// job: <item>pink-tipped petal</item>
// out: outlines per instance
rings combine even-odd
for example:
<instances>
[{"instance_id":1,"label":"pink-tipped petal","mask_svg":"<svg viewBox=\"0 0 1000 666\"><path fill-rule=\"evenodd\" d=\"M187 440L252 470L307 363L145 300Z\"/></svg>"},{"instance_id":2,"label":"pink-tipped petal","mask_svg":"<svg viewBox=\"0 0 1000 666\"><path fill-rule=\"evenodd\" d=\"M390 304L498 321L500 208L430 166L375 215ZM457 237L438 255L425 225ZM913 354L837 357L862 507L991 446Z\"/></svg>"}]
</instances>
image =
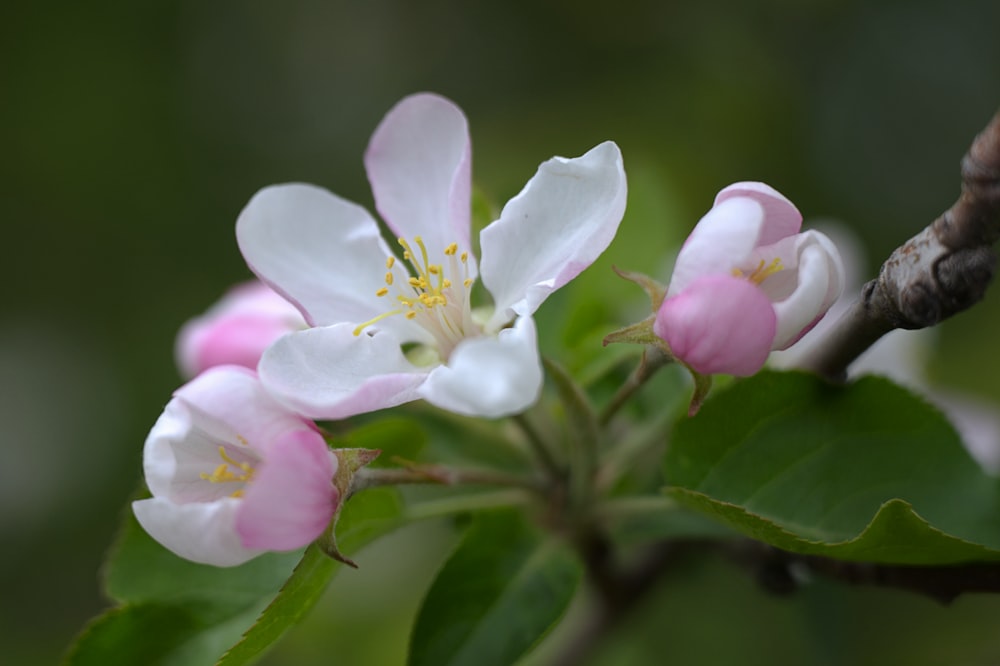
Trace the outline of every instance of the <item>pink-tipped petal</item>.
<instances>
[{"instance_id":1,"label":"pink-tipped petal","mask_svg":"<svg viewBox=\"0 0 1000 666\"><path fill-rule=\"evenodd\" d=\"M229 498L207 503L175 504L164 498L155 497L137 501L132 504L133 511L140 525L159 543L180 557L199 563L223 567L237 566L264 552L263 550L245 547L236 531L236 513L242 500Z\"/></svg>"},{"instance_id":2,"label":"pink-tipped petal","mask_svg":"<svg viewBox=\"0 0 1000 666\"><path fill-rule=\"evenodd\" d=\"M419 398L416 389L426 378L426 372L412 365L402 354L399 339L385 331L354 335L354 324L340 324L293 333L280 339L265 352L259 366L260 377L267 390L285 405L306 416L319 419L336 419L398 405Z\"/></svg>"},{"instance_id":3,"label":"pink-tipped petal","mask_svg":"<svg viewBox=\"0 0 1000 666\"><path fill-rule=\"evenodd\" d=\"M311 325L327 325L344 321L364 322L379 314L385 306L375 294L384 284L385 262L390 253L373 218L362 208L319 187L302 184L286 184L264 188L255 195L239 215L236 228L239 247L248 264L257 276L298 307Z\"/></svg>"},{"instance_id":4,"label":"pink-tipped petal","mask_svg":"<svg viewBox=\"0 0 1000 666\"><path fill-rule=\"evenodd\" d=\"M718 203L700 220L689 236L678 255L667 292L668 298L679 294L695 281L707 275L732 275L733 269L744 263L758 246L765 219L764 210L756 200L746 197L735 197Z\"/></svg>"},{"instance_id":5,"label":"pink-tipped petal","mask_svg":"<svg viewBox=\"0 0 1000 666\"><path fill-rule=\"evenodd\" d=\"M776 242L782 238L798 233L802 223L802 217L797 208L785 196L765 183L748 181L735 183L726 187L717 194L715 206L733 197L747 197L756 201L763 207L766 220L758 242L761 246Z\"/></svg>"},{"instance_id":6,"label":"pink-tipped petal","mask_svg":"<svg viewBox=\"0 0 1000 666\"><path fill-rule=\"evenodd\" d=\"M744 280L728 276L707 276L696 281L680 294L664 301L658 312L654 325L654 332L666 341L675 356L701 374L722 373L743 376L754 374L763 366L771 349L776 327L775 315L770 302L759 288Z\"/></svg>"},{"instance_id":7,"label":"pink-tipped petal","mask_svg":"<svg viewBox=\"0 0 1000 666\"><path fill-rule=\"evenodd\" d=\"M332 518L338 499L338 492L332 481L337 466L336 461L320 435L311 431L300 431L287 434L271 445L266 459L255 472L253 482L249 484L236 515L235 529L244 547L250 549L277 550L291 550L308 544L321 534Z\"/></svg>"},{"instance_id":8,"label":"pink-tipped petal","mask_svg":"<svg viewBox=\"0 0 1000 666\"><path fill-rule=\"evenodd\" d=\"M532 319L526 316L517 319L512 327L500 331L496 337L488 336L464 340L454 350L446 366L440 366L433 370L419 390L420 395L430 403L447 410L465 415L492 418L518 413L528 408L538 399L543 379L537 344L536 328Z\"/></svg>"},{"instance_id":9,"label":"pink-tipped petal","mask_svg":"<svg viewBox=\"0 0 1000 666\"><path fill-rule=\"evenodd\" d=\"M627 189L621 154L617 145L609 141L596 146L581 157L571 159L556 157L545 162L520 193L506 204L498 220L489 225L481 234L482 255L481 270L483 283L493 296L496 308L487 329L496 330L516 316L532 315L549 294L574 278L600 255L614 238L625 209Z\"/></svg>"},{"instance_id":10,"label":"pink-tipped petal","mask_svg":"<svg viewBox=\"0 0 1000 666\"><path fill-rule=\"evenodd\" d=\"M395 234L412 242L415 236L421 236L432 255L431 263L440 263L441 253L450 243L457 243L462 251L470 250L471 146L466 118L460 109L447 99L434 94L422 93L406 97L390 110L373 134L365 155L365 163L378 211Z\"/></svg>"}]
</instances>

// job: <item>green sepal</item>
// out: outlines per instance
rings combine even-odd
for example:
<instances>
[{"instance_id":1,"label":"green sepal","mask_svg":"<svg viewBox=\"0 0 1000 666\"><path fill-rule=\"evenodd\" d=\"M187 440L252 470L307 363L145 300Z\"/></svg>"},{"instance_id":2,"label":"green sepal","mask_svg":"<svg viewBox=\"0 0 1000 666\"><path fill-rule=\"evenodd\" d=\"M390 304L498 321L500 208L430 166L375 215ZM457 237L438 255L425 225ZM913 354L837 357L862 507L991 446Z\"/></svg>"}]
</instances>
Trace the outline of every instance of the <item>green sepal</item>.
<instances>
[{"instance_id":1,"label":"green sepal","mask_svg":"<svg viewBox=\"0 0 1000 666\"><path fill-rule=\"evenodd\" d=\"M606 335L603 340L603 345L618 343L652 345L657 347L669 354L669 349L666 344L653 330L653 325L656 316L651 314L647 318L614 331Z\"/></svg>"},{"instance_id":2,"label":"green sepal","mask_svg":"<svg viewBox=\"0 0 1000 666\"><path fill-rule=\"evenodd\" d=\"M380 456L381 450L360 448L344 448L332 450L338 460L338 468L332 482L339 492L340 499L333 516L326 529L316 542L319 548L328 556L353 568L357 568L357 564L342 554L338 548L335 531L343 507L354 491L354 480L357 472Z\"/></svg>"},{"instance_id":3,"label":"green sepal","mask_svg":"<svg viewBox=\"0 0 1000 666\"><path fill-rule=\"evenodd\" d=\"M694 381L694 389L688 411L688 416L692 417L697 414L711 389L713 381L713 376L700 374L686 365Z\"/></svg>"},{"instance_id":4,"label":"green sepal","mask_svg":"<svg viewBox=\"0 0 1000 666\"><path fill-rule=\"evenodd\" d=\"M646 275L638 272L634 272L621 269L616 266L612 266L612 270L622 278L640 286L646 293L650 299L652 311L658 311L665 297L666 291L666 286Z\"/></svg>"}]
</instances>

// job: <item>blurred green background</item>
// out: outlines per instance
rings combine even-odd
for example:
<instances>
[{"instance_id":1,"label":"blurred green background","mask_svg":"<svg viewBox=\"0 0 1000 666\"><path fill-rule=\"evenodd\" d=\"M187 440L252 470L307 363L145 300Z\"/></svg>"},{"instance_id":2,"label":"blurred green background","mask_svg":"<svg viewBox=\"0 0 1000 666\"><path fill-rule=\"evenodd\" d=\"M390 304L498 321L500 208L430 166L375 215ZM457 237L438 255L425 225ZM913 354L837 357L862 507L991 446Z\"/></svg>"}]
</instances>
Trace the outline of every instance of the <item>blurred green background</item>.
<instances>
[{"instance_id":1,"label":"blurred green background","mask_svg":"<svg viewBox=\"0 0 1000 666\"><path fill-rule=\"evenodd\" d=\"M102 608L97 569L128 498L139 482L141 441L179 381L171 349L179 326L249 274L234 243L233 225L240 208L262 185L293 180L316 183L371 206L360 158L371 132L386 111L404 94L430 89L456 100L470 118L476 182L500 203L518 191L540 162L555 154L576 156L605 138L619 142L630 178L630 209L609 262L662 275L669 252L712 201L715 191L734 180L766 180L791 198L809 218L838 218L856 229L875 259L936 217L958 195L958 163L973 136L1000 106L1000 4L992 0L704 0L698 3L663 0L462 2L458 1L282 2L6 3L0 14L0 212L4 233L0 326L0 661L6 664L52 664L84 622ZM1000 663L1000 597L967 597L947 609L902 593L848 589L817 581L789 600L768 596L742 571L709 560L673 575L594 663L771 664ZM400 663L415 606L454 538L445 526L409 528L361 555L362 571L340 575L316 612L267 659L269 664ZM1000 298L995 291L983 306L944 325L931 371L940 383L1000 400L1000 355L994 353ZM537 663L571 635L557 632Z\"/></svg>"}]
</instances>

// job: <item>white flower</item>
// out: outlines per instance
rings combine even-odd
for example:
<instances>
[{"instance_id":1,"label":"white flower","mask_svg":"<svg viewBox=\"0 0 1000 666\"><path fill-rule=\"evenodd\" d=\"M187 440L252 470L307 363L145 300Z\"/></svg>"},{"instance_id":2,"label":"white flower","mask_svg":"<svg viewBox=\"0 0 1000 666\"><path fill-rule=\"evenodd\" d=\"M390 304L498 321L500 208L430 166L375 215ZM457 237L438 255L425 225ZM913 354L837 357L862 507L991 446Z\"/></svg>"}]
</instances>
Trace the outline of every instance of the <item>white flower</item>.
<instances>
[{"instance_id":1,"label":"white flower","mask_svg":"<svg viewBox=\"0 0 1000 666\"><path fill-rule=\"evenodd\" d=\"M402 261L388 249L373 218L364 209L317 187L299 184L272 186L257 193L241 214L236 227L240 247L250 267L265 282L298 306L312 328L284 336L264 353L259 368L262 381L279 400L309 417L331 419L392 406L421 398L449 411L492 418L522 411L536 400L543 382L532 315L549 294L571 280L599 256L614 237L625 208L626 186L620 151L613 142L602 143L577 159L551 158L481 234L482 263L478 272L470 241L471 154L466 118L454 104L434 94L419 94L404 99L386 115L371 140L364 160L378 211L400 243ZM491 313L472 307L471 296L477 276L494 299Z\"/></svg>"}]
</instances>

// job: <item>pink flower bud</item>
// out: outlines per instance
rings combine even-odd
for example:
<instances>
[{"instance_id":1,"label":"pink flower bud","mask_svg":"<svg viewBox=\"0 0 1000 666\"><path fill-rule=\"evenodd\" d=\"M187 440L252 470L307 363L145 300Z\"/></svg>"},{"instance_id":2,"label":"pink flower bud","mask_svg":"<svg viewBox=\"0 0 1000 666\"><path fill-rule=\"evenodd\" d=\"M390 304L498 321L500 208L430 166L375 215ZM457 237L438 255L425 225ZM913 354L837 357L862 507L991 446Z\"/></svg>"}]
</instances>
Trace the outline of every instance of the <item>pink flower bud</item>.
<instances>
[{"instance_id":1,"label":"pink flower bud","mask_svg":"<svg viewBox=\"0 0 1000 666\"><path fill-rule=\"evenodd\" d=\"M227 364L232 364L255 369L263 351L282 335L306 328L306 322L295 307L263 283L254 280L234 286L211 308L204 314L187 322L178 335L175 352L177 363L183 376L190 378L211 367Z\"/></svg>"}]
</instances>

